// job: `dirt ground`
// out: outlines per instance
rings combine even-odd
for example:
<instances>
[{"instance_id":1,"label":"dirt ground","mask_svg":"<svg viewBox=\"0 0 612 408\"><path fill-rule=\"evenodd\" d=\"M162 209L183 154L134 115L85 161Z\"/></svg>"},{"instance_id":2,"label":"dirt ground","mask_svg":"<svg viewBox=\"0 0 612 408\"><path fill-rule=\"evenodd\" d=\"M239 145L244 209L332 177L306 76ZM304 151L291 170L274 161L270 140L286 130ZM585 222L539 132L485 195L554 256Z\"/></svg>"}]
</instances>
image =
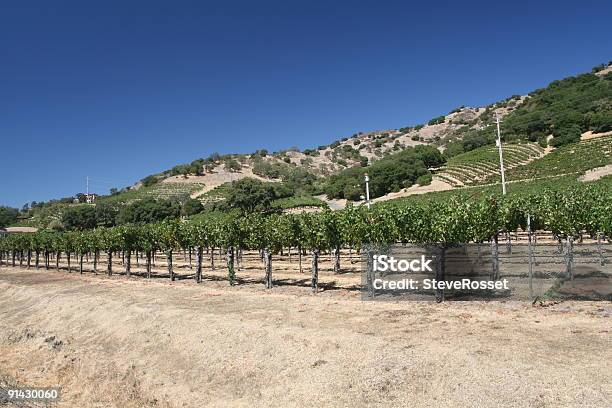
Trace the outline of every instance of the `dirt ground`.
<instances>
[{"instance_id":1,"label":"dirt ground","mask_svg":"<svg viewBox=\"0 0 612 408\"><path fill-rule=\"evenodd\" d=\"M77 272L0 267L0 384L62 387L61 407L162 407L293 406L504 407L612 407L612 305L608 302L564 302L535 307L522 302L370 302L360 300L358 266L352 266L347 274L335 275L323 264L320 294L311 294L308 273L283 270L282 265L275 265L275 287L267 291L263 286L263 271L253 260L237 272L241 283L232 287L223 279L224 270L204 270L204 283L195 284L187 267L179 268L182 279L171 283L159 267L152 279Z\"/></svg>"}]
</instances>

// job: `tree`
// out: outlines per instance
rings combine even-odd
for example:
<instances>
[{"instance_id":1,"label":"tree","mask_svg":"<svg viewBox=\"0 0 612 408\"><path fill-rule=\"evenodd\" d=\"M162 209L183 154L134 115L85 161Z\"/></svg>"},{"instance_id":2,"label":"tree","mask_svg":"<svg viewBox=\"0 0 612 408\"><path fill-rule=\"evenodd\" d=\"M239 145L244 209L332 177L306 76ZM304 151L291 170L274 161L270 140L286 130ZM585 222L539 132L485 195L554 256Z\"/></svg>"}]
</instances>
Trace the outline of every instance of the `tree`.
<instances>
[{"instance_id":1,"label":"tree","mask_svg":"<svg viewBox=\"0 0 612 408\"><path fill-rule=\"evenodd\" d=\"M575 124L571 124L566 127L562 127L554 130L553 136L554 136L551 142L551 145L556 147L575 142L579 141L581 136L582 130L579 125Z\"/></svg>"},{"instance_id":2,"label":"tree","mask_svg":"<svg viewBox=\"0 0 612 408\"><path fill-rule=\"evenodd\" d=\"M65 228L69 230L77 230L81 231L87 229L93 229L96 225L96 214L95 207L88 205L76 205L68 207L63 213L61 221Z\"/></svg>"},{"instance_id":3,"label":"tree","mask_svg":"<svg viewBox=\"0 0 612 408\"><path fill-rule=\"evenodd\" d=\"M141 180L143 186L145 187L149 187L159 182L159 178L155 175L150 175Z\"/></svg>"},{"instance_id":4,"label":"tree","mask_svg":"<svg viewBox=\"0 0 612 408\"><path fill-rule=\"evenodd\" d=\"M181 215L184 216L191 216L199 213L203 211L204 207L200 201L196 199L192 199L190 198L183 203L181 211Z\"/></svg>"},{"instance_id":5,"label":"tree","mask_svg":"<svg viewBox=\"0 0 612 408\"><path fill-rule=\"evenodd\" d=\"M266 183L250 178L246 178L232 182L230 192L227 199L228 207L237 209L244 213L259 212L270 212L272 201L277 197L275 189L272 183Z\"/></svg>"},{"instance_id":6,"label":"tree","mask_svg":"<svg viewBox=\"0 0 612 408\"><path fill-rule=\"evenodd\" d=\"M136 223L140 224L151 223L171 218L177 218L180 213L180 208L178 205L167 200L156 200L153 198L147 198L127 205L121 208L117 217L117 224L123 224Z\"/></svg>"},{"instance_id":7,"label":"tree","mask_svg":"<svg viewBox=\"0 0 612 408\"><path fill-rule=\"evenodd\" d=\"M116 219L118 214L118 210L114 206L107 204L102 203L100 204L96 204L95 209L96 226L111 227L116 225Z\"/></svg>"},{"instance_id":8,"label":"tree","mask_svg":"<svg viewBox=\"0 0 612 408\"><path fill-rule=\"evenodd\" d=\"M0 206L0 228L4 228L16 222L19 214L19 210L12 208L4 206Z\"/></svg>"}]
</instances>

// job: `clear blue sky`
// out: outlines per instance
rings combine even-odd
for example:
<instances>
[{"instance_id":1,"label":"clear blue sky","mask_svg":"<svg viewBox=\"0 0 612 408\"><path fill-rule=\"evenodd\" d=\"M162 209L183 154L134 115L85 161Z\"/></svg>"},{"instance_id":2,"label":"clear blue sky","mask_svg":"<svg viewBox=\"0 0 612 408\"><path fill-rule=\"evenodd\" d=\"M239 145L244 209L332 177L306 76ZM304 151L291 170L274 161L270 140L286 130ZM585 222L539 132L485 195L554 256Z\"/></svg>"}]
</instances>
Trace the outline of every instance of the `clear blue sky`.
<instances>
[{"instance_id":1,"label":"clear blue sky","mask_svg":"<svg viewBox=\"0 0 612 408\"><path fill-rule=\"evenodd\" d=\"M455 1L395 2L321 1L98 1L4 1L0 6L0 203L21 207L24 203L68 196L84 190L85 175L92 177L94 191L105 194L111 186L126 186L145 176L214 153L243 153L265 148L271 151L296 146L303 148L315 147L356 132L418 124L463 105L479 106L547 85L550 81L583 72L612 58L611 1Z\"/></svg>"}]
</instances>

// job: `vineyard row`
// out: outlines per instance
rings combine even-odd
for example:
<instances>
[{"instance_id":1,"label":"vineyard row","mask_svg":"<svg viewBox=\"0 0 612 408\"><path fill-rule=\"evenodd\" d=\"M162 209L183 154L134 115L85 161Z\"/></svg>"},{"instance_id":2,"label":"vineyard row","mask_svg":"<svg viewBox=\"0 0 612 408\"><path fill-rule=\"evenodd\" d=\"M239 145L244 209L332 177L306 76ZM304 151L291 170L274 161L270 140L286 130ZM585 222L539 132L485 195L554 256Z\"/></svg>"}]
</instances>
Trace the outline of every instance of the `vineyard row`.
<instances>
[{"instance_id":1,"label":"vineyard row","mask_svg":"<svg viewBox=\"0 0 612 408\"><path fill-rule=\"evenodd\" d=\"M561 191L543 191L536 193L508 196L487 195L483 196L458 195L435 201L419 200L380 204L371 208L350 206L343 210L317 213L275 215L250 214L241 216L226 214L214 214L193 220L169 220L156 224L120 226L83 231L63 232L42 231L31 234L11 234L0 239L0 261L15 265L16 258L30 260L33 255L37 263L42 254L48 268L50 253L57 259L63 254L69 259L74 253L82 267L83 257L92 254L96 259L101 251L106 254L106 273L113 274L113 254L121 253L126 274L130 273L132 254L138 252L146 255L147 272L150 276L152 258L156 252L165 252L170 279L174 280L173 252L195 250L195 280L202 282L202 263L205 252L221 249L226 256L228 279L232 285L236 279L235 270L236 254L243 250L259 250L264 263L266 287L272 287L272 256L288 248L295 248L301 253L307 251L311 254L312 288L317 291L320 251L330 251L335 254L334 271L340 270L340 248L353 248L357 250L368 244L382 245L400 243L448 247L461 243L489 243L496 255L499 234L517 231L549 231L571 251L572 240L586 234L600 241L612 237L612 195L607 187L594 185L584 185Z\"/></svg>"}]
</instances>

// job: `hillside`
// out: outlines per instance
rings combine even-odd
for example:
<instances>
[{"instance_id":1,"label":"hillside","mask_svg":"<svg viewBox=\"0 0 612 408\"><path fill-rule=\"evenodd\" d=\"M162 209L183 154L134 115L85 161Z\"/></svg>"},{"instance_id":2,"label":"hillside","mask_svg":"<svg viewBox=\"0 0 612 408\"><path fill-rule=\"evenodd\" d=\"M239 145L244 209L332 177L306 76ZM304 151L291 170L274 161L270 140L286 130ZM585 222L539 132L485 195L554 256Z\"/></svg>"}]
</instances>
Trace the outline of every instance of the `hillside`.
<instances>
[{"instance_id":1,"label":"hillside","mask_svg":"<svg viewBox=\"0 0 612 408\"><path fill-rule=\"evenodd\" d=\"M341 208L349 200L359 201L364 192L363 173L372 174L371 199L386 200L413 195L499 183L499 159L495 141L495 113L500 117L507 181L532 180L567 175L576 179L591 180L606 176L610 172L612 142L612 65L606 64L595 67L592 72L551 82L546 88L535 90L527 95L514 95L502 101L482 107L460 107L423 124L369 132L358 132L323 146L302 150L295 148L270 153L264 149L248 154L213 154L144 178L138 183L97 199L97 203L115 207L115 212L143 199L166 200L184 207L188 201L198 200L204 208L226 210L232 208L222 205L232 193L233 183L247 178L272 186L263 188L274 193L269 197L271 208L286 210L305 206ZM66 209L72 207L72 197L45 203L38 203L20 216L19 225L46 227L61 220ZM441 153L439 158L432 159L432 147Z\"/></svg>"}]
</instances>

